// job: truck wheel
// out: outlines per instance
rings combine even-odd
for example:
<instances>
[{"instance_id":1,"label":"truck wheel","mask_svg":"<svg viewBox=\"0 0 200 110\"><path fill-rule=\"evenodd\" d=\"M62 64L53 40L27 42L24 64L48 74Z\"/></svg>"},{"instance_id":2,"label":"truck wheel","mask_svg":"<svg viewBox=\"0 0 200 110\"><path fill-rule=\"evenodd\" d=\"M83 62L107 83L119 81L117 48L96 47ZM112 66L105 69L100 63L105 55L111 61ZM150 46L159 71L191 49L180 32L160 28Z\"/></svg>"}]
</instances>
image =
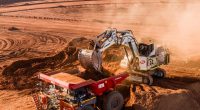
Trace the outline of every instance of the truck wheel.
<instances>
[{"instance_id":1,"label":"truck wheel","mask_svg":"<svg viewBox=\"0 0 200 110\"><path fill-rule=\"evenodd\" d=\"M155 71L153 75L155 77L160 78L164 78L166 74L165 70L161 69L162 68L158 68L156 69L155 70Z\"/></svg>"},{"instance_id":2,"label":"truck wheel","mask_svg":"<svg viewBox=\"0 0 200 110\"><path fill-rule=\"evenodd\" d=\"M55 107L51 107L53 108L49 108L48 110L57 110L57 108Z\"/></svg>"},{"instance_id":3,"label":"truck wheel","mask_svg":"<svg viewBox=\"0 0 200 110\"><path fill-rule=\"evenodd\" d=\"M80 110L95 110L95 108L90 105L86 106L85 106Z\"/></svg>"},{"instance_id":4,"label":"truck wheel","mask_svg":"<svg viewBox=\"0 0 200 110\"><path fill-rule=\"evenodd\" d=\"M153 79L151 75L147 75L149 76L143 76L142 81L144 84L151 85L153 84Z\"/></svg>"},{"instance_id":5,"label":"truck wheel","mask_svg":"<svg viewBox=\"0 0 200 110\"><path fill-rule=\"evenodd\" d=\"M103 110L121 110L123 106L124 102L123 96L118 92L117 91L113 91L111 92L104 97L103 104Z\"/></svg>"}]
</instances>

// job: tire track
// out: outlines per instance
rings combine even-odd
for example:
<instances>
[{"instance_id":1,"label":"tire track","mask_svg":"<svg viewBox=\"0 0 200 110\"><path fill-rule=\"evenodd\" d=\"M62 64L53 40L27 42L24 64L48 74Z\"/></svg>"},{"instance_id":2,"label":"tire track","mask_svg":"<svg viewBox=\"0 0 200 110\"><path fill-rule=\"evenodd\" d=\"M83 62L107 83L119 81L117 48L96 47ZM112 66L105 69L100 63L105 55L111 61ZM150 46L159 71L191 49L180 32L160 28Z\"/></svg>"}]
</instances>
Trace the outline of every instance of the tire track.
<instances>
[{"instance_id":1,"label":"tire track","mask_svg":"<svg viewBox=\"0 0 200 110\"><path fill-rule=\"evenodd\" d=\"M15 41L11 39L7 39L9 38L5 39L0 39L0 50L8 50L13 46Z\"/></svg>"},{"instance_id":2,"label":"tire track","mask_svg":"<svg viewBox=\"0 0 200 110\"><path fill-rule=\"evenodd\" d=\"M83 22L81 21L89 22L89 20L84 20L78 19L72 18L74 19L68 18L61 18L51 17L35 16L31 16L15 15L7 15L3 13L8 13L6 12L0 12L0 16L5 17L21 18L33 19L46 20L60 21L75 22ZM44 9L57 8L80 8L85 7L96 6L113 5L118 3L103 3L101 4L84 4L78 5L62 6L63 5L52 7L48 7ZM26 11L28 10L23 10ZM39 9L41 9L40 7Z\"/></svg>"},{"instance_id":3,"label":"tire track","mask_svg":"<svg viewBox=\"0 0 200 110\"><path fill-rule=\"evenodd\" d=\"M31 54L36 54L38 55L51 53L57 50L61 47L65 45L66 45L67 41L66 39L60 36L46 33L27 32L20 32L22 31L16 33L17 36L19 34L20 37L18 39L14 38L1 38L0 41L0 54L1 52L0 58L0 62L7 60L12 58L25 57L26 54L28 54L27 56L31 57L35 57ZM28 36L28 38L23 38L26 36Z\"/></svg>"},{"instance_id":4,"label":"tire track","mask_svg":"<svg viewBox=\"0 0 200 110\"><path fill-rule=\"evenodd\" d=\"M47 17L33 16L25 16L11 15L3 15L1 14L0 16L9 17L17 18L21 18L34 19L47 20L61 21L75 22L79 22L84 20L75 19L65 18L59 18Z\"/></svg>"}]
</instances>

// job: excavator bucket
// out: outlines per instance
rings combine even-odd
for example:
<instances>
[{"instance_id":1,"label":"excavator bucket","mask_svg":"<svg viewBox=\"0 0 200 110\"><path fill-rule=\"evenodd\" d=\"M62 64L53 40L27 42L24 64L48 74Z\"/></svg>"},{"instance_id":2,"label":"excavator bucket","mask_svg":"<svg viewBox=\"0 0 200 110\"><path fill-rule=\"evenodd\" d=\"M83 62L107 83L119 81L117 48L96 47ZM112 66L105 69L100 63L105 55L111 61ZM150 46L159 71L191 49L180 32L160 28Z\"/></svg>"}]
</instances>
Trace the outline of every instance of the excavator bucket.
<instances>
[{"instance_id":1,"label":"excavator bucket","mask_svg":"<svg viewBox=\"0 0 200 110\"><path fill-rule=\"evenodd\" d=\"M101 72L102 68L102 60L101 53L94 50L83 49L79 51L78 58L82 67L88 70L95 70Z\"/></svg>"}]
</instances>

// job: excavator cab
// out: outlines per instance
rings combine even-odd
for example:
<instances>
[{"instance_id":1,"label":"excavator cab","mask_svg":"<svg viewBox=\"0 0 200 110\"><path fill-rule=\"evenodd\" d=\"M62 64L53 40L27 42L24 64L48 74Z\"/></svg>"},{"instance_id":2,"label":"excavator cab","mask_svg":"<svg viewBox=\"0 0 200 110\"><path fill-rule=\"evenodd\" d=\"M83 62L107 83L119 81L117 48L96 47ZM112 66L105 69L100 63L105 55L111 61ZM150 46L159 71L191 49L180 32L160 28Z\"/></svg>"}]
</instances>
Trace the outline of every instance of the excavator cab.
<instances>
[{"instance_id":1,"label":"excavator cab","mask_svg":"<svg viewBox=\"0 0 200 110\"><path fill-rule=\"evenodd\" d=\"M139 43L138 48L140 56L145 56L146 57L151 56L149 55L153 52L154 48L154 44L151 44L147 45L149 44Z\"/></svg>"}]
</instances>

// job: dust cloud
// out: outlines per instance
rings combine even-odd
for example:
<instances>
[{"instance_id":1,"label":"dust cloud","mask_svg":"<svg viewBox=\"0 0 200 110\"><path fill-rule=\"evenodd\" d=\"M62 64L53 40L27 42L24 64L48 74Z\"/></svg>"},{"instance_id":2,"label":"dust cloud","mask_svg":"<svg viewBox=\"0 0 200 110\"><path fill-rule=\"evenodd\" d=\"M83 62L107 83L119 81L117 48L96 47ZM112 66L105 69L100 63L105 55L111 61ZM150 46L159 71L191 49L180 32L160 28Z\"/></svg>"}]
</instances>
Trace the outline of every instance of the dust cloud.
<instances>
[{"instance_id":1,"label":"dust cloud","mask_svg":"<svg viewBox=\"0 0 200 110\"><path fill-rule=\"evenodd\" d=\"M174 48L175 47L177 51L175 51L177 56L184 58L185 56L188 60L191 57L196 57L200 55L200 49L198 45L200 42L200 32L198 28L199 26L200 28L200 21L199 23L200 16L199 11L200 13L200 4L194 3L188 3L183 10L179 10L175 16L170 17L169 21L168 22L173 24L174 25L168 28L168 32L164 33L164 35L162 39L170 48Z\"/></svg>"},{"instance_id":2,"label":"dust cloud","mask_svg":"<svg viewBox=\"0 0 200 110\"><path fill-rule=\"evenodd\" d=\"M117 0L115 1L117 4L115 10L107 11L105 15L112 18L105 17L105 19L112 19L112 22L108 26L111 27L124 28L134 30L135 35L140 38L146 38L151 37L163 45L167 46L170 50L173 56L186 60L200 55L200 49L198 45L200 44L200 33L199 29L200 25L200 1L195 1L173 0L148 0L150 1L141 0L135 1L127 0L127 4L117 5L121 3L125 1L121 0ZM123 7L127 7L124 10Z\"/></svg>"}]
</instances>

